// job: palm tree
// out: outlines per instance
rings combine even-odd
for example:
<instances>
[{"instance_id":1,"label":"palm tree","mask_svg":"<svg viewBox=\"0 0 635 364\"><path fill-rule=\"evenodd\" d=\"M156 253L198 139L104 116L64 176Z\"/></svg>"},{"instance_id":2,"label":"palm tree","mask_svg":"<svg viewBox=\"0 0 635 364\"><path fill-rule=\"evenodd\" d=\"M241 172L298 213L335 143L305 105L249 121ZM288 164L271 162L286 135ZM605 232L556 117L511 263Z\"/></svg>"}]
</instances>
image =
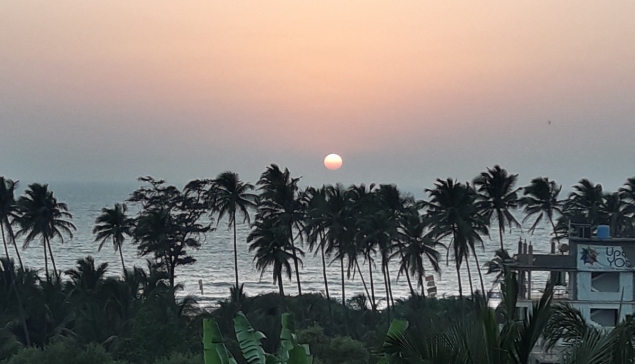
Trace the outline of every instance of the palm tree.
<instances>
[{"instance_id":1,"label":"palm tree","mask_svg":"<svg viewBox=\"0 0 635 364\"><path fill-rule=\"evenodd\" d=\"M536 214L537 216L529 231L532 235L537 226L545 215L551 224L556 240L560 243L559 238L554 221L554 215L557 213L562 214L562 202L558 200L558 196L561 191L562 187L555 182L543 177L538 177L531 180L530 185L523 188L523 197L519 199L519 205L523 207L526 217L522 220L524 222Z\"/></svg>"},{"instance_id":2,"label":"palm tree","mask_svg":"<svg viewBox=\"0 0 635 364\"><path fill-rule=\"evenodd\" d=\"M302 194L302 199L304 199L307 207L305 228L304 230L308 244L308 249L318 255L318 248L321 254L323 279L324 279L325 291L327 299L330 304L330 295L328 286L328 282L326 270L326 249L327 241L325 238L326 227L325 226L325 220L322 218L327 211L327 187L318 188L308 187Z\"/></svg>"},{"instance_id":3,"label":"palm tree","mask_svg":"<svg viewBox=\"0 0 635 364\"><path fill-rule=\"evenodd\" d=\"M48 279L47 247L51 260L55 276L59 278L50 244L50 241L56 237L59 237L63 244L63 236L67 235L72 238L73 232L76 228L68 219L72 219L72 215L68 212L68 208L66 204L58 201L49 189L47 184L41 184L35 183L28 186L24 196L20 197L17 203L21 215L19 220L20 228L18 235L25 236L24 248L28 247L29 243L39 237L41 238L43 243L46 275Z\"/></svg>"},{"instance_id":4,"label":"palm tree","mask_svg":"<svg viewBox=\"0 0 635 364\"><path fill-rule=\"evenodd\" d=\"M504 250L503 236L506 224L511 230L512 226L520 227L520 224L510 211L518 208L518 196L517 192L521 189L515 187L519 175L515 174L509 175L506 169L502 169L499 165L495 165L492 169L488 168L486 172L482 172L479 176L474 179L473 184L478 193L478 197L479 207L489 222L494 218L498 221L500 243L500 247Z\"/></svg>"},{"instance_id":5,"label":"palm tree","mask_svg":"<svg viewBox=\"0 0 635 364\"><path fill-rule=\"evenodd\" d=\"M403 195L399 190L397 186L393 184L382 184L375 192L376 202L381 210L385 212L394 225L386 229L391 232L391 240L390 244L384 244L380 249L384 263L386 273L388 278L387 282L389 287L391 303L395 304L392 295L392 284L390 278L390 272L388 268L388 263L391 257L392 250L396 249L399 242L399 236L397 228L403 218L416 204L414 197L410 195ZM408 270L398 273L398 278L400 273L405 273L406 279L411 292L413 291L410 277L410 273Z\"/></svg>"},{"instance_id":6,"label":"palm tree","mask_svg":"<svg viewBox=\"0 0 635 364\"><path fill-rule=\"evenodd\" d=\"M582 179L573 187L573 191L565 203L565 210L570 211L580 211L585 218L587 223L593 225L597 225L604 221L604 211L605 195L601 184L594 184L587 179Z\"/></svg>"},{"instance_id":7,"label":"palm tree","mask_svg":"<svg viewBox=\"0 0 635 364\"><path fill-rule=\"evenodd\" d=\"M557 343L564 346L562 362L567 364L582 363L631 364L635 363L635 316L629 315L611 330L601 329L596 326L591 326L584 318L580 311L567 303L553 306L552 312L545 330L545 343L546 349L552 349Z\"/></svg>"},{"instance_id":8,"label":"palm tree","mask_svg":"<svg viewBox=\"0 0 635 364\"><path fill-rule=\"evenodd\" d=\"M93 234L96 234L95 242L100 242L98 249L100 251L108 239L111 239L113 244L114 250L119 252L123 273L126 270L122 251L122 246L126 236L131 236L134 223L133 220L126 215L127 208L126 204L122 204L116 203L113 208L107 208L105 207L101 209L101 214L96 218L93 230Z\"/></svg>"},{"instance_id":9,"label":"palm tree","mask_svg":"<svg viewBox=\"0 0 635 364\"><path fill-rule=\"evenodd\" d=\"M326 254L333 254L333 261L339 261L341 273L342 305L346 305L344 260L348 259L348 277L355 266L356 256L357 252L354 244L355 222L352 215L352 206L348 203L347 192L340 184L335 186L326 186L326 203L324 207L324 211L318 216L320 228L324 231L324 240L323 244Z\"/></svg>"},{"instance_id":10,"label":"palm tree","mask_svg":"<svg viewBox=\"0 0 635 364\"><path fill-rule=\"evenodd\" d=\"M437 179L434 189L425 189L430 197L430 201L426 203L428 210L427 215L430 219L433 229L433 234L436 239L451 238L451 245L453 250L459 287L459 296L463 298L460 270L461 265L469 256L470 252L473 253L481 282L482 291L485 292L478 257L475 251L475 243L484 244L480 234L488 234L487 225L476 204L476 192L467 184L459 183L449 178L445 180ZM468 276L472 275L468 263Z\"/></svg>"},{"instance_id":11,"label":"palm tree","mask_svg":"<svg viewBox=\"0 0 635 364\"><path fill-rule=\"evenodd\" d=\"M630 205L624 200L623 195L618 192L615 192L610 194L605 194L604 199L602 215L604 216L605 220L604 222L608 224L612 235L618 237L627 237L631 236L633 229L633 220L628 211Z\"/></svg>"},{"instance_id":12,"label":"palm tree","mask_svg":"<svg viewBox=\"0 0 635 364\"><path fill-rule=\"evenodd\" d=\"M255 251L254 261L256 262L256 267L261 273L261 277L269 268L273 268L273 282L278 284L280 297L284 297L284 287L282 278L285 274L291 281L292 271L290 261L297 262L297 255L303 255L303 252L290 244L289 230L286 226L277 224L277 221L270 219L263 220L259 219L255 223L253 229L247 238L247 242L250 243L249 251Z\"/></svg>"},{"instance_id":13,"label":"palm tree","mask_svg":"<svg viewBox=\"0 0 635 364\"><path fill-rule=\"evenodd\" d=\"M530 313L520 316L515 306L518 295L518 285L515 275L509 274L503 284L503 301L497 310L488 307L482 301L478 301L473 315L466 315L460 318L457 323L449 326L435 325L407 328L407 322L392 324L382 349L384 353L398 359L398 363L407 363L480 364L484 363L499 364L529 364L531 353L548 324L552 307L553 286L548 286L540 300L533 303Z\"/></svg>"},{"instance_id":14,"label":"palm tree","mask_svg":"<svg viewBox=\"0 0 635 364\"><path fill-rule=\"evenodd\" d=\"M219 214L218 219L218 223L226 214L228 218L228 227L233 227L234 253L235 277L235 286L237 290L239 286L239 280L237 260L236 214L239 213L243 215L243 222L250 223L249 209L256 207L257 195L251 192L255 188L252 184L241 181L236 173L228 171L219 174L213 182L212 186L214 197L213 209Z\"/></svg>"},{"instance_id":15,"label":"palm tree","mask_svg":"<svg viewBox=\"0 0 635 364\"><path fill-rule=\"evenodd\" d=\"M276 220L276 225L285 227L288 231L287 236L292 249L290 250L294 257L294 262L295 272L299 295L302 295L301 283L299 272L299 261L293 232L294 228L300 232L303 230L302 224L304 220L305 209L298 197L298 184L299 178L292 178L288 169L281 171L277 165L271 164L262 174L257 184L261 193L258 205L258 218L267 220L272 219Z\"/></svg>"},{"instance_id":16,"label":"palm tree","mask_svg":"<svg viewBox=\"0 0 635 364\"><path fill-rule=\"evenodd\" d=\"M17 217L17 206L14 195L15 190L17 186L17 181L15 182L0 175L0 228L4 245L5 253L9 260L9 255L5 233L5 226L9 236L8 237L13 245L21 268L23 268L23 264L17 246L12 228L12 224Z\"/></svg>"},{"instance_id":17,"label":"palm tree","mask_svg":"<svg viewBox=\"0 0 635 364\"><path fill-rule=\"evenodd\" d=\"M435 248L440 247L447 248L437 240L433 238L427 221L421 217L416 209L412 208L409 212L404 215L399 224L399 234L398 249L392 256L400 255L400 263L399 274L406 274L409 272L412 276L417 278L417 286L421 289L422 295L425 296L424 277L426 276L425 259L430 263L433 271L439 273L441 270L439 263L441 253ZM416 294L411 285L410 288L413 298Z\"/></svg>"}]
</instances>

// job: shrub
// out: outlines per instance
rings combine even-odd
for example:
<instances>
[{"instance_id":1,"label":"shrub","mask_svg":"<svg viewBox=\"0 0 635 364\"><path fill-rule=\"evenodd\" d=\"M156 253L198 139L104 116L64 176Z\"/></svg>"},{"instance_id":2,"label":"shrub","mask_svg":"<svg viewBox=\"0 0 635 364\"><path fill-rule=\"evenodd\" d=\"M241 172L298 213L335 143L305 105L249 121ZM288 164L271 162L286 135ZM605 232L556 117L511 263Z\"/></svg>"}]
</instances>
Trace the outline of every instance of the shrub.
<instances>
[{"instance_id":1,"label":"shrub","mask_svg":"<svg viewBox=\"0 0 635 364\"><path fill-rule=\"evenodd\" d=\"M59 342L47 346L43 349L35 348L25 348L21 350L15 355L2 364L32 364L36 363L41 364L84 364L88 363L95 364L124 364L123 362L115 361L112 358L101 346L97 345L80 346L72 343Z\"/></svg>"}]
</instances>

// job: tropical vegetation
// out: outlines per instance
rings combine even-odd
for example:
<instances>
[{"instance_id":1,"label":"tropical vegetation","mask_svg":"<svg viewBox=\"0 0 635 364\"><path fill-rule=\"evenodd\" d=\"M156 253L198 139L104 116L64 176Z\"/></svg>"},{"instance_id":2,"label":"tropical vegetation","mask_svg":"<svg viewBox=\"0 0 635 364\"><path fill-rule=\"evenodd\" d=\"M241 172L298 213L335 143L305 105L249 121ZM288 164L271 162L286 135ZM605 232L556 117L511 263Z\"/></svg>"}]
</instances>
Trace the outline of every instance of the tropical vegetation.
<instances>
[{"instance_id":1,"label":"tropical vegetation","mask_svg":"<svg viewBox=\"0 0 635 364\"><path fill-rule=\"evenodd\" d=\"M203 319L213 319L226 352L239 364L245 361L241 352L254 350L281 363L290 347L308 343L313 363L472 363L527 363L528 354L543 337L548 348L561 341L569 346L561 361L568 363L628 363L633 357L633 317L629 317L610 332L594 329L573 308L552 303L549 287L530 315L514 310L518 287L506 268L511 257L505 235L509 229L521 229L517 215L524 212L530 235L547 224L556 243L568 238L570 224L610 225L613 237L635 237L635 176L616 192L606 192L601 186L583 178L564 199L561 186L546 177L533 178L527 186L518 187L518 176L496 165L469 182L440 178L426 191L427 199L418 200L391 184L302 186L288 169L270 164L255 184L241 180L236 172L223 172L215 178L194 180L179 188L154 177L140 177L141 186L125 201L102 208L94 223L95 250L111 243L122 265L116 271L90 257L79 257L74 268L59 272L51 246L72 238L75 227L69 206L58 200L46 184L33 183L17 198L17 182L0 176L0 226L4 251L0 263L0 363L71 362L90 357L94 363L199 363L203 361ZM233 284L229 298L212 308L198 305L195 299L182 293L177 274L184 265L197 264L197 251L223 220L233 235ZM240 280L237 247L245 243L253 255L254 268L278 285L278 293L247 298ZM303 291L302 271L307 253L320 256L325 296ZM447 266L452 266L459 282L457 298L438 298L427 283L429 276L440 273ZM495 310L487 306L483 298L486 289L482 266L504 284L504 303ZM44 272L23 265L18 244L27 249L36 242L42 245ZM494 231L498 236L496 256L484 264L477 258ZM130 244L148 263L143 267L128 267L124 254ZM365 293L347 297L347 281L360 278ZM236 233L237 219L251 228L247 238L240 242ZM394 296L395 285L407 284L410 298ZM338 282L330 281L326 273L331 264L339 270ZM297 296L289 296L285 286L290 280L297 288ZM468 273L469 295L464 293L463 272ZM249 332L252 349L245 349L244 332ZM391 319L403 319L389 330Z\"/></svg>"}]
</instances>

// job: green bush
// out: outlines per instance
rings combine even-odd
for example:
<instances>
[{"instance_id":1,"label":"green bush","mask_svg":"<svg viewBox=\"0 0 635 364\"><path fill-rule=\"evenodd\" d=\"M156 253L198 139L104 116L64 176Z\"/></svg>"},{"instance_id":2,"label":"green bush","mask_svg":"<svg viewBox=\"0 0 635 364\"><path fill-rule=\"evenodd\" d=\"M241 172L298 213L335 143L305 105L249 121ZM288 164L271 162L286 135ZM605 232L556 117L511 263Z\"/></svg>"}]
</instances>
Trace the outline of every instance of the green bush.
<instances>
[{"instance_id":1,"label":"green bush","mask_svg":"<svg viewBox=\"0 0 635 364\"><path fill-rule=\"evenodd\" d=\"M325 364L365 364L369 363L370 353L363 343L355 340L349 337L337 336L332 338L324 334L324 330L318 326L312 326L306 329L297 332L298 342L310 345L311 352L315 359L314 364L318 363Z\"/></svg>"},{"instance_id":2,"label":"green bush","mask_svg":"<svg viewBox=\"0 0 635 364\"><path fill-rule=\"evenodd\" d=\"M66 343L60 342L49 345L44 349L32 348L26 348L21 350L15 355L7 360L2 362L2 364L85 364L124 364L124 362L114 361L110 355L105 352L104 348L98 345L89 345L84 347L71 343Z\"/></svg>"},{"instance_id":3,"label":"green bush","mask_svg":"<svg viewBox=\"0 0 635 364\"><path fill-rule=\"evenodd\" d=\"M154 364L203 364L203 358L201 354L195 355L176 353L167 358L162 358L155 361Z\"/></svg>"}]
</instances>

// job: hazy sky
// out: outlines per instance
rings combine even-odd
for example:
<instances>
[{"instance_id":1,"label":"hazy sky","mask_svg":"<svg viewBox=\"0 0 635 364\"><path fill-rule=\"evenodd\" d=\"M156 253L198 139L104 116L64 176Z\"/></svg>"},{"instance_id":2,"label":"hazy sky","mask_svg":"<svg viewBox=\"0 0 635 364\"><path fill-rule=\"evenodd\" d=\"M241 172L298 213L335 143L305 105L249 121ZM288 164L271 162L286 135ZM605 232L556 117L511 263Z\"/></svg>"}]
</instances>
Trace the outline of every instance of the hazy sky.
<instances>
[{"instance_id":1,"label":"hazy sky","mask_svg":"<svg viewBox=\"0 0 635 364\"><path fill-rule=\"evenodd\" d=\"M175 183L232 170L254 182L267 165L275 163L288 168L306 184L392 182L408 188L429 188L437 177L467 180L496 163L521 176L521 184L543 174L569 186L584 176L613 189L635 174L635 1L508 1L389 0L249 1L128 1L49 1L3 0L0 6L0 175L24 181L132 181L140 175L154 175ZM338 171L326 171L321 162L328 153L341 153L345 165Z\"/></svg>"}]
</instances>

